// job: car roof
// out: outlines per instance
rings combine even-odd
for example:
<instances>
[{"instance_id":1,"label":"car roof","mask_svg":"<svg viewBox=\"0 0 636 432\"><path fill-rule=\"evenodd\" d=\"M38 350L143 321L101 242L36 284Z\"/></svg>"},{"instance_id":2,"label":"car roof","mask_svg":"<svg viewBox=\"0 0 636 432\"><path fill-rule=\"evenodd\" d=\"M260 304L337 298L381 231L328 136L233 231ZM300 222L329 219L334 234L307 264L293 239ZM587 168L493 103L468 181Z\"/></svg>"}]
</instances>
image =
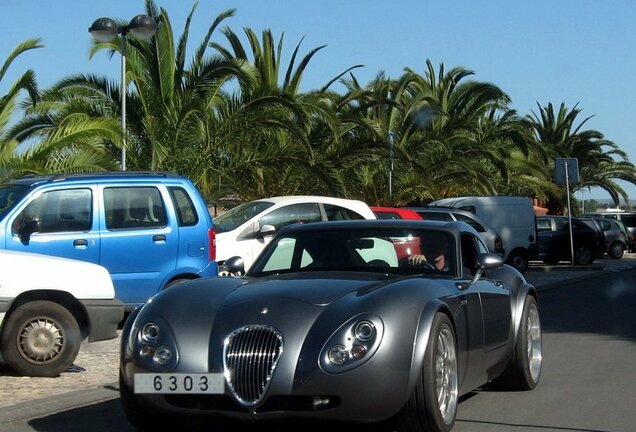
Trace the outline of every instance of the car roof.
<instances>
[{"instance_id":1,"label":"car roof","mask_svg":"<svg viewBox=\"0 0 636 432\"><path fill-rule=\"evenodd\" d=\"M289 225L280 230L278 234L296 232L307 232L360 229L392 228L397 229L432 229L448 231L458 236L461 232L470 232L477 237L480 235L471 227L467 223L456 221L438 221L410 220L402 219L400 220L352 220L342 221L320 222L308 224L295 224Z\"/></svg>"},{"instance_id":2,"label":"car roof","mask_svg":"<svg viewBox=\"0 0 636 432\"><path fill-rule=\"evenodd\" d=\"M292 195L288 196L278 196L259 199L254 201L264 201L271 202L275 204L297 202L305 202L307 201L324 203L341 202L350 202L363 203L362 201L358 200L349 199L332 197L321 196L301 195Z\"/></svg>"},{"instance_id":3,"label":"car roof","mask_svg":"<svg viewBox=\"0 0 636 432\"><path fill-rule=\"evenodd\" d=\"M418 220L422 219L420 215L414 210L406 208L398 207L390 207L374 206L370 206L371 210L375 213L393 213L397 214L401 216L405 219L411 219Z\"/></svg>"},{"instance_id":4,"label":"car roof","mask_svg":"<svg viewBox=\"0 0 636 432\"><path fill-rule=\"evenodd\" d=\"M123 179L138 179L161 178L180 178L180 176L171 172L165 172L159 171L155 172L145 171L110 171L106 172L78 173L67 173L43 175L34 175L24 176L6 183L28 186L34 186L39 184L77 180L81 181L88 180Z\"/></svg>"}]
</instances>

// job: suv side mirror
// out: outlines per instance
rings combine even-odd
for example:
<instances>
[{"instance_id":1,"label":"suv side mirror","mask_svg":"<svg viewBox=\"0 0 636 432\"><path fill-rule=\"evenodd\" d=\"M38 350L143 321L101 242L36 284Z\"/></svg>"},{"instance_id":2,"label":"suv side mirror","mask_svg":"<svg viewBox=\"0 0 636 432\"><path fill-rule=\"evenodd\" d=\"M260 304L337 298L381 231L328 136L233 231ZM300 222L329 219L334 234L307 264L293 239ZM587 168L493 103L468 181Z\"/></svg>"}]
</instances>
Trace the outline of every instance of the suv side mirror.
<instances>
[{"instance_id":1,"label":"suv side mirror","mask_svg":"<svg viewBox=\"0 0 636 432\"><path fill-rule=\"evenodd\" d=\"M226 272L231 276L237 277L241 276L245 273L244 264L244 260L239 256L233 256L225 261L223 265Z\"/></svg>"}]
</instances>

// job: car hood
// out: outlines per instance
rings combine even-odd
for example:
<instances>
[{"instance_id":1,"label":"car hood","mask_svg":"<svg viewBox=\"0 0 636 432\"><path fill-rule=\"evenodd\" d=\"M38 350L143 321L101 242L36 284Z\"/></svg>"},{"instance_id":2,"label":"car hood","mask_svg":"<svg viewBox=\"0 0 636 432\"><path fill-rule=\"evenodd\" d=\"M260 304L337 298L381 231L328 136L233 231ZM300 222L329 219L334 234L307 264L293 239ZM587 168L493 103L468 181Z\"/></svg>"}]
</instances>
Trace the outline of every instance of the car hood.
<instances>
[{"instance_id":1,"label":"car hood","mask_svg":"<svg viewBox=\"0 0 636 432\"><path fill-rule=\"evenodd\" d=\"M161 308L165 305L169 311L179 304L184 303L190 306L195 304L214 309L225 307L237 307L249 303L261 303L269 301L286 301L321 307L326 306L341 297L351 293L360 296L397 280L397 276L375 273L348 273L344 275L340 272L295 273L256 278L239 278L223 277L204 279L178 285L155 296L152 300L153 308Z\"/></svg>"}]
</instances>

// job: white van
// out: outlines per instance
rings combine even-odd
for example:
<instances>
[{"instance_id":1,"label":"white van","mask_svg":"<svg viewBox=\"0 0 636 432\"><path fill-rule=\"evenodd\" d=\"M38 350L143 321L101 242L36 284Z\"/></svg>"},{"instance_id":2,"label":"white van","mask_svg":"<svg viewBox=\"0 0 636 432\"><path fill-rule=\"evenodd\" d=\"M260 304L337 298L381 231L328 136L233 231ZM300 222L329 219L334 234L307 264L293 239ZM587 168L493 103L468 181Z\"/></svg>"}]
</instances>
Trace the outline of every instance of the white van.
<instances>
[{"instance_id":1,"label":"white van","mask_svg":"<svg viewBox=\"0 0 636 432\"><path fill-rule=\"evenodd\" d=\"M434 201L428 206L456 208L472 212L495 229L501 237L505 255L506 262L522 272L527 268L528 261L535 258L538 250L537 241L536 219L531 199L527 197L509 196L469 196L449 198Z\"/></svg>"}]
</instances>

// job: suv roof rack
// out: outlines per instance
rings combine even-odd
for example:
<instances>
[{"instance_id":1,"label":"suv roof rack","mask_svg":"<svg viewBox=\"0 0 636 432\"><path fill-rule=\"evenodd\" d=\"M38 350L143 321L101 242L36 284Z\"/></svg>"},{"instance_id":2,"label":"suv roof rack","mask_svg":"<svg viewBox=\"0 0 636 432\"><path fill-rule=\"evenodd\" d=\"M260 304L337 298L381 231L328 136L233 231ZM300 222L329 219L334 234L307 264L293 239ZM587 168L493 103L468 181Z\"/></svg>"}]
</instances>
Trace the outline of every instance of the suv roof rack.
<instances>
[{"instance_id":1,"label":"suv roof rack","mask_svg":"<svg viewBox=\"0 0 636 432\"><path fill-rule=\"evenodd\" d=\"M51 182L55 182L73 178L90 178L113 177L127 177L131 176L150 177L162 177L166 178L173 177L179 177L176 173L160 171L103 171L101 172L67 173L53 174L37 174L21 176L19 179L42 179Z\"/></svg>"}]
</instances>

